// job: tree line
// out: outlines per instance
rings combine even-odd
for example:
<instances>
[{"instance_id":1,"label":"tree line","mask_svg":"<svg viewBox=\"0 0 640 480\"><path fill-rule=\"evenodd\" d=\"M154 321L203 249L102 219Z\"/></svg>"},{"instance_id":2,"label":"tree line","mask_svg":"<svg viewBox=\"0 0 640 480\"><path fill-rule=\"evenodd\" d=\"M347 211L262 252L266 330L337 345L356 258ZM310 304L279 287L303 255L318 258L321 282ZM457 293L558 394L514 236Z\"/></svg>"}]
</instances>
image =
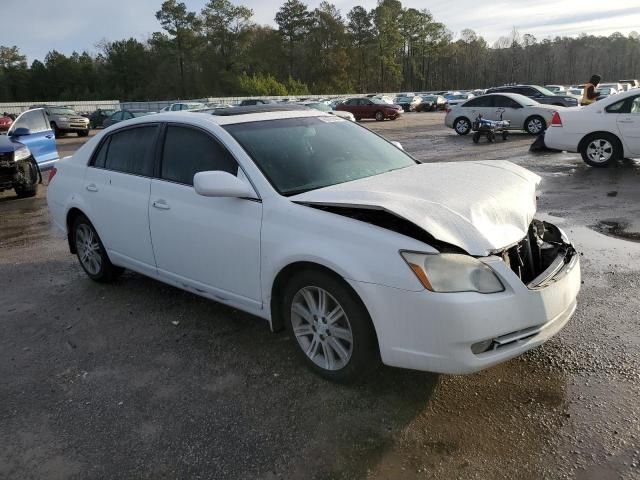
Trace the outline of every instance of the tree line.
<instances>
[{"instance_id":1,"label":"tree line","mask_svg":"<svg viewBox=\"0 0 640 480\"><path fill-rule=\"evenodd\" d=\"M165 0L156 14L161 29L144 42L134 38L100 42L94 55L85 51L68 55L52 50L42 60L35 60L29 65L17 46L0 46L0 101L121 99L126 100L146 100L246 95L292 95L370 92L419 91L442 89L480 88L514 82L540 84L585 82L592 73L600 73L605 80L640 77L640 36L635 31L628 35L561 37L540 40L514 30L491 45L470 29L463 30L458 38L426 10L403 7L401 0L380 0L371 11L357 5L344 15L332 3L325 1L312 10L300 0L286 0L274 16L277 28L252 23L253 10L226 0L210 0L200 12L189 11L185 4L176 0Z\"/></svg>"}]
</instances>

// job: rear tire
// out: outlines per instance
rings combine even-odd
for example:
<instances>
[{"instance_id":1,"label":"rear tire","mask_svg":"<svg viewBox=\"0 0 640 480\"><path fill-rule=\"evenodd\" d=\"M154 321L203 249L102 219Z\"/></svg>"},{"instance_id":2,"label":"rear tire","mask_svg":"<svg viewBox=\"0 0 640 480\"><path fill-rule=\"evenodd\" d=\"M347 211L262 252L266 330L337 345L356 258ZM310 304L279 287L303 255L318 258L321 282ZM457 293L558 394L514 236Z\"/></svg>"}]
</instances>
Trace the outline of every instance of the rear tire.
<instances>
[{"instance_id":1,"label":"rear tire","mask_svg":"<svg viewBox=\"0 0 640 480\"><path fill-rule=\"evenodd\" d=\"M472 140L475 144L479 143L480 136L481 135L477 132L473 134Z\"/></svg>"},{"instance_id":2,"label":"rear tire","mask_svg":"<svg viewBox=\"0 0 640 480\"><path fill-rule=\"evenodd\" d=\"M542 133L546 130L546 124L545 120L541 117L537 115L530 116L525 122L525 130L531 135L538 135Z\"/></svg>"},{"instance_id":3,"label":"rear tire","mask_svg":"<svg viewBox=\"0 0 640 480\"><path fill-rule=\"evenodd\" d=\"M320 270L305 270L294 274L285 287L282 301L286 324L291 333L298 353L312 370L327 380L339 383L353 383L380 365L379 347L371 319L362 301L344 281L328 272Z\"/></svg>"},{"instance_id":4,"label":"rear tire","mask_svg":"<svg viewBox=\"0 0 640 480\"><path fill-rule=\"evenodd\" d=\"M454 129L458 135L467 135L471 130L471 122L465 117L458 117L454 122Z\"/></svg>"},{"instance_id":5,"label":"rear tire","mask_svg":"<svg viewBox=\"0 0 640 480\"><path fill-rule=\"evenodd\" d=\"M622 157L622 153L618 139L612 135L607 133L591 134L583 140L580 148L580 152L585 163L593 167L600 168L608 167L612 163Z\"/></svg>"},{"instance_id":6,"label":"rear tire","mask_svg":"<svg viewBox=\"0 0 640 480\"><path fill-rule=\"evenodd\" d=\"M79 262L86 274L93 280L97 282L106 283L114 281L125 270L121 267L118 267L112 264L100 239L95 229L87 217L83 215L79 215L76 219L72 228L74 242Z\"/></svg>"},{"instance_id":7,"label":"rear tire","mask_svg":"<svg viewBox=\"0 0 640 480\"><path fill-rule=\"evenodd\" d=\"M385 117L383 112L381 111L377 111L375 114L375 120L378 121L383 121Z\"/></svg>"},{"instance_id":8,"label":"rear tire","mask_svg":"<svg viewBox=\"0 0 640 480\"><path fill-rule=\"evenodd\" d=\"M79 131L77 133L78 137L87 137L89 134L89 129L81 131Z\"/></svg>"}]
</instances>

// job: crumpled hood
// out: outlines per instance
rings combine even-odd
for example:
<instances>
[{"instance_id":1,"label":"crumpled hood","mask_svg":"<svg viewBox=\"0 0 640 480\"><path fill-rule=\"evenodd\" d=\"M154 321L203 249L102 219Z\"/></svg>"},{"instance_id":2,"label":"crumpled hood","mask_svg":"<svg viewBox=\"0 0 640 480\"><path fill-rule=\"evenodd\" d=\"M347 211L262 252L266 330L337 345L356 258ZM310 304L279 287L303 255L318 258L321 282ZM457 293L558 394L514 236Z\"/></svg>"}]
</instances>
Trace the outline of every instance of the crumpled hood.
<instances>
[{"instance_id":1,"label":"crumpled hood","mask_svg":"<svg viewBox=\"0 0 640 480\"><path fill-rule=\"evenodd\" d=\"M517 243L525 236L536 211L535 189L542 179L537 175L508 161L472 161L460 162L421 164L387 173L315 190L290 197L291 201L304 204L370 208L386 210L413 223L438 240L460 247L472 255L483 256Z\"/></svg>"}]
</instances>

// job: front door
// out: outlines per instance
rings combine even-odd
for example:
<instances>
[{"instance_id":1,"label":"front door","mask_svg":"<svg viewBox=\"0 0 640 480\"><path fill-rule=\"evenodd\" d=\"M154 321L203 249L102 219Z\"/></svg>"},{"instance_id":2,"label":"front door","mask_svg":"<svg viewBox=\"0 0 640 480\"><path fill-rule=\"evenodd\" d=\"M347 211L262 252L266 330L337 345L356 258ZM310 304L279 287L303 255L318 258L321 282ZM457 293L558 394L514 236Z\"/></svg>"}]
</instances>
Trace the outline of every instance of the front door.
<instances>
[{"instance_id":1,"label":"front door","mask_svg":"<svg viewBox=\"0 0 640 480\"><path fill-rule=\"evenodd\" d=\"M623 141L629 150L635 155L640 155L640 95L630 100L630 107L625 109L630 113L622 113L617 115L617 124L620 132L623 138Z\"/></svg>"},{"instance_id":2,"label":"front door","mask_svg":"<svg viewBox=\"0 0 640 480\"><path fill-rule=\"evenodd\" d=\"M86 201L88 217L96 229L111 259L115 263L152 276L156 275L156 269L149 227L148 205L156 146L158 141L159 125L147 125L121 129L106 137L92 159L85 175L83 196Z\"/></svg>"},{"instance_id":3,"label":"front door","mask_svg":"<svg viewBox=\"0 0 640 480\"><path fill-rule=\"evenodd\" d=\"M494 101L490 119L493 120L499 120L501 119L510 121L510 126L514 128L521 129L525 120L524 115L524 107L512 98L502 95L494 95Z\"/></svg>"},{"instance_id":4,"label":"front door","mask_svg":"<svg viewBox=\"0 0 640 480\"><path fill-rule=\"evenodd\" d=\"M228 150L208 133L194 127L169 125L166 131L159 178L152 181L149 205L150 228L159 275L172 283L193 289L214 299L259 308L261 304L260 273L260 238L262 215L262 203L255 201L236 198L216 198L197 195L193 187L193 177L199 171L225 171L244 178L244 174Z\"/></svg>"},{"instance_id":5,"label":"front door","mask_svg":"<svg viewBox=\"0 0 640 480\"><path fill-rule=\"evenodd\" d=\"M40 167L46 167L48 163L58 159L58 155L54 133L50 126L43 109L35 109L22 113L12 125L8 135L12 136L17 141L27 146ZM13 133L18 129L26 128L30 134L17 136Z\"/></svg>"}]
</instances>

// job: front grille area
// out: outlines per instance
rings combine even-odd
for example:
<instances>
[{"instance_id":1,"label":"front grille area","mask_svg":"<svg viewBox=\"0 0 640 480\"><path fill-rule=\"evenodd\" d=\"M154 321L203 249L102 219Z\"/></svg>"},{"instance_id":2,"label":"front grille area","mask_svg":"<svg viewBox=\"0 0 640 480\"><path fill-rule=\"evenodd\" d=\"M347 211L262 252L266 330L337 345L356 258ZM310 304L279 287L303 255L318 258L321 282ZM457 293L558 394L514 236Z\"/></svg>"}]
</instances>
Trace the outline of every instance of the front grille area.
<instances>
[{"instance_id":1,"label":"front grille area","mask_svg":"<svg viewBox=\"0 0 640 480\"><path fill-rule=\"evenodd\" d=\"M575 252L571 245L563 241L561 232L558 228L550 223L534 220L530 226L527 236L517 244L501 253L502 258L524 283L528 285L536 279L536 283L544 283L540 277L543 273L552 276L560 270L565 264L569 263Z\"/></svg>"},{"instance_id":2,"label":"front grille area","mask_svg":"<svg viewBox=\"0 0 640 480\"><path fill-rule=\"evenodd\" d=\"M3 152L5 153L0 153L0 167L6 167L10 166L13 162L13 156L14 156L13 152Z\"/></svg>"}]
</instances>

